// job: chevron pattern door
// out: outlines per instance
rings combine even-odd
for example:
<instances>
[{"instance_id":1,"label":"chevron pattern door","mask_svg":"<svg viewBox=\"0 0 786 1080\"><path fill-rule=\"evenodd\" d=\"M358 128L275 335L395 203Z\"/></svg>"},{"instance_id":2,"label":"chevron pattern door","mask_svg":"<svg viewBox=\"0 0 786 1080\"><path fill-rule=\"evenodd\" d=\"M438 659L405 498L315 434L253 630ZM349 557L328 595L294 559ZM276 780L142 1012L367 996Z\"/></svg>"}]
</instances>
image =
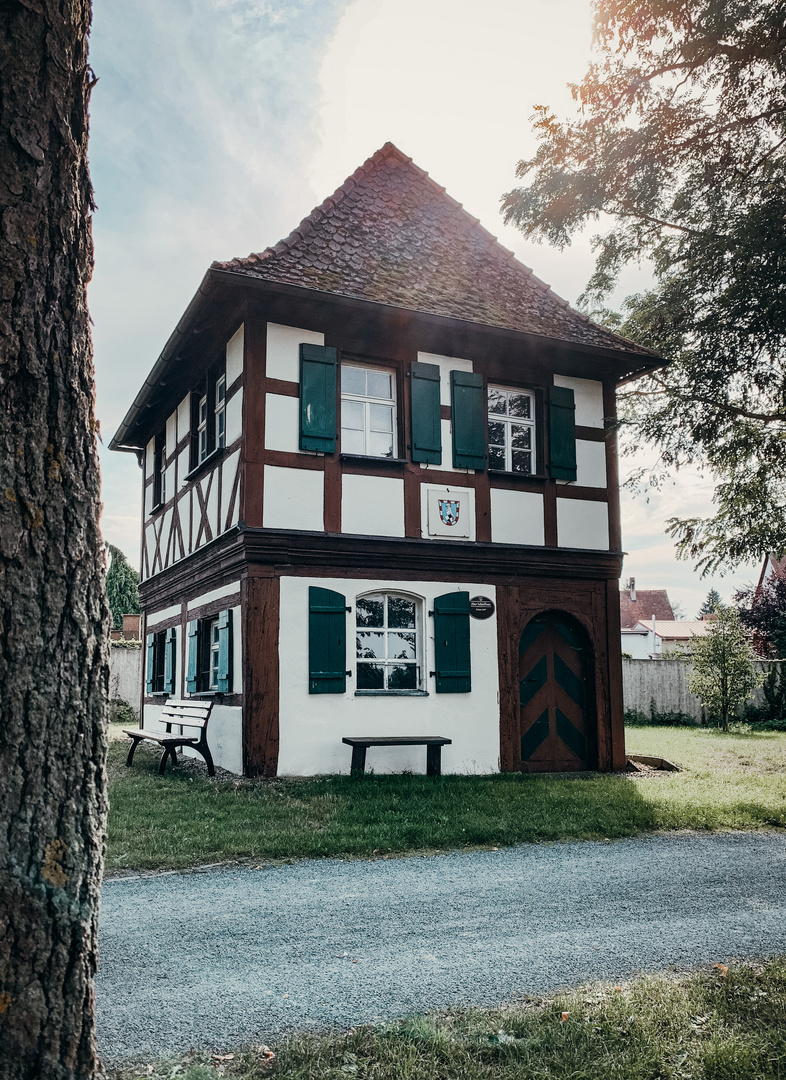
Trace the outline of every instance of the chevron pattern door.
<instances>
[{"instance_id":1,"label":"chevron pattern door","mask_svg":"<svg viewBox=\"0 0 786 1080\"><path fill-rule=\"evenodd\" d=\"M556 612L550 612L531 621L524 630L519 645L519 690L521 746L521 767L523 771L565 771L593 769L597 767L595 747L595 728L590 681L591 651L586 634L569 616Z\"/></svg>"}]
</instances>

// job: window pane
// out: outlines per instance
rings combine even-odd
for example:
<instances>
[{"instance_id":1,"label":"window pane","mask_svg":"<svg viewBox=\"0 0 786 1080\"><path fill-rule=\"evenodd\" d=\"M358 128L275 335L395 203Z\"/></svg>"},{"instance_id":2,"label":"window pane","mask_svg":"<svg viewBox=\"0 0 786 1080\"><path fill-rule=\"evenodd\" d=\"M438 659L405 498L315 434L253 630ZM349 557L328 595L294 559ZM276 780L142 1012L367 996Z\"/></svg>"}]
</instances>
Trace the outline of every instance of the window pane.
<instances>
[{"instance_id":1,"label":"window pane","mask_svg":"<svg viewBox=\"0 0 786 1080\"><path fill-rule=\"evenodd\" d=\"M514 471L528 474L532 472L531 461L532 456L530 451L520 450L513 450L512 455L512 467Z\"/></svg>"},{"instance_id":2,"label":"window pane","mask_svg":"<svg viewBox=\"0 0 786 1080\"><path fill-rule=\"evenodd\" d=\"M355 367L346 366L341 368L341 387L343 392L353 394L362 395L366 395L366 374L364 369Z\"/></svg>"},{"instance_id":3,"label":"window pane","mask_svg":"<svg viewBox=\"0 0 786 1080\"><path fill-rule=\"evenodd\" d=\"M488 468L494 470L505 470L505 455L504 448L500 447L491 447L490 445L489 449Z\"/></svg>"},{"instance_id":4,"label":"window pane","mask_svg":"<svg viewBox=\"0 0 786 1080\"><path fill-rule=\"evenodd\" d=\"M361 662L359 661L357 665L357 687L359 690L368 689L384 689L384 679L382 666L374 664Z\"/></svg>"},{"instance_id":5,"label":"window pane","mask_svg":"<svg viewBox=\"0 0 786 1080\"><path fill-rule=\"evenodd\" d=\"M518 425L511 425L512 439L512 445L514 448L531 449L531 436L532 428Z\"/></svg>"},{"instance_id":6,"label":"window pane","mask_svg":"<svg viewBox=\"0 0 786 1080\"><path fill-rule=\"evenodd\" d=\"M372 456L389 457L393 457L393 441L391 433L381 433L371 431L368 453Z\"/></svg>"},{"instance_id":7,"label":"window pane","mask_svg":"<svg viewBox=\"0 0 786 1080\"><path fill-rule=\"evenodd\" d=\"M224 401L225 397L226 385L224 377L221 377L216 384L216 398L217 406Z\"/></svg>"},{"instance_id":8,"label":"window pane","mask_svg":"<svg viewBox=\"0 0 786 1080\"><path fill-rule=\"evenodd\" d=\"M356 654L359 659L385 659L385 650L384 634L380 632L357 631L356 636Z\"/></svg>"},{"instance_id":9,"label":"window pane","mask_svg":"<svg viewBox=\"0 0 786 1080\"><path fill-rule=\"evenodd\" d=\"M390 407L375 405L370 405L370 430L377 432L392 432L393 428L393 411Z\"/></svg>"},{"instance_id":10,"label":"window pane","mask_svg":"<svg viewBox=\"0 0 786 1080\"><path fill-rule=\"evenodd\" d=\"M415 633L388 633L388 656L390 659L403 660L414 660L416 657L415 646Z\"/></svg>"},{"instance_id":11,"label":"window pane","mask_svg":"<svg viewBox=\"0 0 786 1080\"><path fill-rule=\"evenodd\" d=\"M531 399L529 395L511 393L508 398L508 414L512 416L529 419L531 416Z\"/></svg>"},{"instance_id":12,"label":"window pane","mask_svg":"<svg viewBox=\"0 0 786 1080\"><path fill-rule=\"evenodd\" d=\"M383 627L384 604L384 600L381 598L364 597L357 600L356 607L356 622L358 627Z\"/></svg>"},{"instance_id":13,"label":"window pane","mask_svg":"<svg viewBox=\"0 0 786 1080\"><path fill-rule=\"evenodd\" d=\"M342 428L341 437L341 453L365 455L365 436L363 431Z\"/></svg>"},{"instance_id":14,"label":"window pane","mask_svg":"<svg viewBox=\"0 0 786 1080\"><path fill-rule=\"evenodd\" d=\"M371 397L391 399L392 397L391 378L390 374L372 370L366 371L367 381L367 395Z\"/></svg>"},{"instance_id":15,"label":"window pane","mask_svg":"<svg viewBox=\"0 0 786 1080\"><path fill-rule=\"evenodd\" d=\"M341 420L342 428L363 429L365 424L364 414L365 410L364 403L344 400L343 399L341 407Z\"/></svg>"},{"instance_id":16,"label":"window pane","mask_svg":"<svg viewBox=\"0 0 786 1080\"><path fill-rule=\"evenodd\" d=\"M506 406L507 394L503 391L490 387L488 389L488 403L489 413L505 414L507 411Z\"/></svg>"},{"instance_id":17,"label":"window pane","mask_svg":"<svg viewBox=\"0 0 786 1080\"><path fill-rule=\"evenodd\" d=\"M505 430L506 426L504 423L492 421L488 424L489 438L489 443L498 446L504 446L505 442Z\"/></svg>"},{"instance_id":18,"label":"window pane","mask_svg":"<svg viewBox=\"0 0 786 1080\"><path fill-rule=\"evenodd\" d=\"M415 602L401 597L389 597L388 602L388 626L392 628L415 628Z\"/></svg>"},{"instance_id":19,"label":"window pane","mask_svg":"<svg viewBox=\"0 0 786 1080\"><path fill-rule=\"evenodd\" d=\"M399 689L417 689L417 664L396 665L388 667L388 689L392 690Z\"/></svg>"}]
</instances>

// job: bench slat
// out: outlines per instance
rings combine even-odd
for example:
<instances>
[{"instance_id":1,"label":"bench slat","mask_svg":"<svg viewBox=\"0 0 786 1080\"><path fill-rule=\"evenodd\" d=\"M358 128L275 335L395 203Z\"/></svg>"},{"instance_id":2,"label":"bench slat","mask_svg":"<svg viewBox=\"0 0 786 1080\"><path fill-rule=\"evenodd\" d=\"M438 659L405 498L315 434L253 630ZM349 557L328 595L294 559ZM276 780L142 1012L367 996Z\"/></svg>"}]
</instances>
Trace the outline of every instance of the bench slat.
<instances>
[{"instance_id":1,"label":"bench slat","mask_svg":"<svg viewBox=\"0 0 786 1080\"><path fill-rule=\"evenodd\" d=\"M453 743L451 739L437 736L424 736L414 737L346 737L342 739L343 743L353 746L363 746L367 747L376 746L417 745L445 745Z\"/></svg>"},{"instance_id":2,"label":"bench slat","mask_svg":"<svg viewBox=\"0 0 786 1080\"><path fill-rule=\"evenodd\" d=\"M123 729L124 733L128 734L131 738L152 740L160 743L169 742L174 742L188 744L200 742L198 738L188 736L184 737L173 733L159 732L155 732L142 729Z\"/></svg>"}]
</instances>

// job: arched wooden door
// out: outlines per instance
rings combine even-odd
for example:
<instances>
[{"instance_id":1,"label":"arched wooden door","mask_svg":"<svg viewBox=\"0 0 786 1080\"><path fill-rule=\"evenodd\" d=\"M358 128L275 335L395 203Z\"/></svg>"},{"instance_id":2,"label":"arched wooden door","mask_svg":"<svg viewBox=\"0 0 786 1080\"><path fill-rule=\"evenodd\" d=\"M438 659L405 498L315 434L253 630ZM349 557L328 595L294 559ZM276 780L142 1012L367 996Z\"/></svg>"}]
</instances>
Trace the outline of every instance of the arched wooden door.
<instances>
[{"instance_id":1,"label":"arched wooden door","mask_svg":"<svg viewBox=\"0 0 786 1080\"><path fill-rule=\"evenodd\" d=\"M588 636L576 621L564 612L547 612L530 621L523 631L519 645L519 678L521 767L522 771L561 771L593 769L597 767L595 711L593 705L592 680L592 651Z\"/></svg>"}]
</instances>

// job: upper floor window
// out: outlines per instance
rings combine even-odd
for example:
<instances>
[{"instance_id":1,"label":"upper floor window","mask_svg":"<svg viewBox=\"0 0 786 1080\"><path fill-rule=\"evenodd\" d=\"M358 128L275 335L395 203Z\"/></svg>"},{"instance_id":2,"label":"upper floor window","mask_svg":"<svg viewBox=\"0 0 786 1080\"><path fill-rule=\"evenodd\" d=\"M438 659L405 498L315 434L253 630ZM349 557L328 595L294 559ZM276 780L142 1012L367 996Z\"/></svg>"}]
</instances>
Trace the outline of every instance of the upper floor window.
<instances>
[{"instance_id":1,"label":"upper floor window","mask_svg":"<svg viewBox=\"0 0 786 1080\"><path fill-rule=\"evenodd\" d=\"M530 474L536 472L535 427L535 400L532 392L488 386L488 397L489 469Z\"/></svg>"},{"instance_id":2,"label":"upper floor window","mask_svg":"<svg viewBox=\"0 0 786 1080\"><path fill-rule=\"evenodd\" d=\"M397 456L395 378L392 372L374 368L368 368L352 365L341 365L341 449L343 453L388 458Z\"/></svg>"},{"instance_id":3,"label":"upper floor window","mask_svg":"<svg viewBox=\"0 0 786 1080\"><path fill-rule=\"evenodd\" d=\"M422 675L420 654L422 642L422 619L421 606L415 598L381 593L359 597L356 603L357 690L416 690L422 687Z\"/></svg>"},{"instance_id":4,"label":"upper floor window","mask_svg":"<svg viewBox=\"0 0 786 1080\"><path fill-rule=\"evenodd\" d=\"M217 449L225 446L226 436L226 378L223 365L216 365L208 372L202 391L193 394L191 469L195 468Z\"/></svg>"}]
</instances>

